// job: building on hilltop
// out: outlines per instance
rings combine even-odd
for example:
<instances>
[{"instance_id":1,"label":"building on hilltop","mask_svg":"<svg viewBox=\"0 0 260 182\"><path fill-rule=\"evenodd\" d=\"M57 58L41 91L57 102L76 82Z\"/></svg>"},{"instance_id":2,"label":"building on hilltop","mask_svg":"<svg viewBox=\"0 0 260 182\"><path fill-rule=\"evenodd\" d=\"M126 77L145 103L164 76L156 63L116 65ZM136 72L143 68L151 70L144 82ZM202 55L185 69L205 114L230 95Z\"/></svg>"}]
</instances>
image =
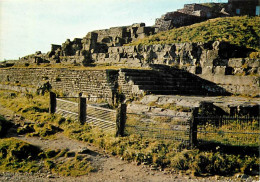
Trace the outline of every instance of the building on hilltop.
<instances>
[{"instance_id":1,"label":"building on hilltop","mask_svg":"<svg viewBox=\"0 0 260 182\"><path fill-rule=\"evenodd\" d=\"M260 14L260 1L258 0L229 0L228 3L232 13L234 14L232 15L244 15L255 16L259 16Z\"/></svg>"},{"instance_id":2,"label":"building on hilltop","mask_svg":"<svg viewBox=\"0 0 260 182\"><path fill-rule=\"evenodd\" d=\"M209 3L195 4L197 3L191 4L186 4L183 9L179 9L176 11L167 13L160 18L156 19L155 26L160 31L166 31L171 29L189 25L203 21L213 18L229 16L237 16L244 15L255 16L259 16L260 12L260 0L229 0L228 3Z\"/></svg>"},{"instance_id":3,"label":"building on hilltop","mask_svg":"<svg viewBox=\"0 0 260 182\"><path fill-rule=\"evenodd\" d=\"M156 19L155 26L156 27L158 27L159 31L165 31L169 30L173 28L177 28L183 26L185 26L204 21L211 18L222 17L229 16L231 15L227 12L226 7L227 3L212 3L198 4L194 3L196 4L186 4L183 9L179 9L176 11L167 13L160 18Z\"/></svg>"}]
</instances>

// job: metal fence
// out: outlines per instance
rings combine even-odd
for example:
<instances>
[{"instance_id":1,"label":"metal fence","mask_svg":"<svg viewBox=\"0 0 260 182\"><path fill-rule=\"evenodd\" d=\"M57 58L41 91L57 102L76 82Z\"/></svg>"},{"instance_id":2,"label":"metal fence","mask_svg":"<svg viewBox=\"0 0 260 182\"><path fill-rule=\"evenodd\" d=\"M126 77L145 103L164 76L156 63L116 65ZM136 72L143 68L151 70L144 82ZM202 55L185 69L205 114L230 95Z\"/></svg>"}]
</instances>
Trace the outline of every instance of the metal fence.
<instances>
[{"instance_id":1,"label":"metal fence","mask_svg":"<svg viewBox=\"0 0 260 182\"><path fill-rule=\"evenodd\" d=\"M259 117L239 116L199 116L195 118L197 123L197 139L199 144L203 144L209 142L218 143L226 145L241 146L259 146L260 142L260 126Z\"/></svg>"},{"instance_id":2,"label":"metal fence","mask_svg":"<svg viewBox=\"0 0 260 182\"><path fill-rule=\"evenodd\" d=\"M77 121L79 113L78 115L79 104L76 102L71 101L59 98L56 98L56 113L61 115L66 118L70 118Z\"/></svg>"},{"instance_id":3,"label":"metal fence","mask_svg":"<svg viewBox=\"0 0 260 182\"><path fill-rule=\"evenodd\" d=\"M108 131L115 131L116 129L116 110L109 109L88 104L87 106L87 110L86 121L87 122L95 126L97 126L101 129Z\"/></svg>"},{"instance_id":4,"label":"metal fence","mask_svg":"<svg viewBox=\"0 0 260 182\"><path fill-rule=\"evenodd\" d=\"M158 139L169 140L178 141L186 145L190 145L190 127L191 117L185 116L180 117L180 116L159 115L151 114L145 114L127 113L125 132L126 135L136 134L140 136L141 138L145 137L146 138L154 138Z\"/></svg>"},{"instance_id":5,"label":"metal fence","mask_svg":"<svg viewBox=\"0 0 260 182\"><path fill-rule=\"evenodd\" d=\"M83 118L83 122L87 122L104 130L105 131L116 131L117 136L136 134L141 137L177 141L189 146L193 146L196 144L202 145L207 143L213 143L236 146L241 146L258 147L260 144L260 124L259 117L240 116L231 117L233 116L208 116L198 115L198 107L185 115L177 116L147 114L127 113L125 103L123 108L121 104L117 110L114 110L94 105L86 104L86 99L83 103L85 103L85 107L81 107L82 104L82 98L77 100L81 102L70 101L63 98L56 98L56 95L51 94L54 99L50 99L50 112L53 113L55 112L67 118L70 118L76 120L82 120L79 118Z\"/></svg>"},{"instance_id":6,"label":"metal fence","mask_svg":"<svg viewBox=\"0 0 260 182\"><path fill-rule=\"evenodd\" d=\"M116 121L117 110L114 110L89 104L83 103L80 104L80 99L82 102L82 97L62 97L56 98L56 94L52 93L53 96L51 100L52 100L50 105L53 105L55 113L59 114L66 118L70 118L74 120L81 120L83 117L83 122L86 122L94 126L96 126L105 131L110 131L115 132L117 128ZM83 115L81 119L80 115ZM84 110L82 110L82 105L83 107ZM85 113L85 114L82 114L82 112Z\"/></svg>"}]
</instances>

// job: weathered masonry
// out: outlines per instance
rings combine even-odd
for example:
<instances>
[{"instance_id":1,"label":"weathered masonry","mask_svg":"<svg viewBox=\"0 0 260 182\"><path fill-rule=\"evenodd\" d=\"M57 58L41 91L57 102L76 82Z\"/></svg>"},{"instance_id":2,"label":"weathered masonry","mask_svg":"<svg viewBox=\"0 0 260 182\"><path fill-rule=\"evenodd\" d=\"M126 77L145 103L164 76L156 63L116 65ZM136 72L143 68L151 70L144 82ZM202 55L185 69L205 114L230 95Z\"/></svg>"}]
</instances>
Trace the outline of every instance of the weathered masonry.
<instances>
[{"instance_id":1,"label":"weathered masonry","mask_svg":"<svg viewBox=\"0 0 260 182\"><path fill-rule=\"evenodd\" d=\"M0 88L5 89L12 89L13 84L14 90L18 90L17 85L35 89L40 88L48 82L54 90L58 90L69 96L78 96L78 93L82 92L84 97L94 99L94 101L99 99L106 100L111 103L115 102L120 94L126 98L136 97L147 94L157 94L174 95L178 94L191 95L229 95L234 94L257 95L259 90L259 81L257 76L216 75L210 75L204 74L200 75L192 74L187 71L160 65L156 66L152 69L130 69L108 70L75 70L64 68L4 68L0 69Z\"/></svg>"},{"instance_id":2,"label":"weathered masonry","mask_svg":"<svg viewBox=\"0 0 260 182\"><path fill-rule=\"evenodd\" d=\"M97 70L93 71L75 70L66 69L44 68L45 69L37 68L14 68L10 69L0 69L0 78L3 82L16 84L20 85L24 85L30 87L38 88L44 84L44 83L49 82L53 90L61 90L62 92L71 96L77 96L79 92L84 92L82 93L86 96L94 97L92 96L98 97L101 99L108 99L112 100L114 96L115 91L115 87L114 80L118 78L114 77L117 76L117 71L109 70Z\"/></svg>"}]
</instances>

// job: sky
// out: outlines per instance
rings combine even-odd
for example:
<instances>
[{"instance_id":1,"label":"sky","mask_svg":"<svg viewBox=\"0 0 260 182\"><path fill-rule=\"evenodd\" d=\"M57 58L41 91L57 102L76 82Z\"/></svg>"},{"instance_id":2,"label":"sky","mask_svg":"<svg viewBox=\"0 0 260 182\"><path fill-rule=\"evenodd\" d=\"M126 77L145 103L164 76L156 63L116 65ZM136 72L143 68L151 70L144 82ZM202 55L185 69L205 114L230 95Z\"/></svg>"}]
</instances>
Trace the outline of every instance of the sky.
<instances>
[{"instance_id":1,"label":"sky","mask_svg":"<svg viewBox=\"0 0 260 182\"><path fill-rule=\"evenodd\" d=\"M82 38L90 31L101 29L106 29L111 27L131 25L134 23L144 23L148 26L154 25L156 18L160 18L163 14L183 8L184 4L208 2L227 2L227 0L0 0L0 61L15 59L40 51L44 53L48 52L50 50L51 44L62 44L67 39Z\"/></svg>"}]
</instances>

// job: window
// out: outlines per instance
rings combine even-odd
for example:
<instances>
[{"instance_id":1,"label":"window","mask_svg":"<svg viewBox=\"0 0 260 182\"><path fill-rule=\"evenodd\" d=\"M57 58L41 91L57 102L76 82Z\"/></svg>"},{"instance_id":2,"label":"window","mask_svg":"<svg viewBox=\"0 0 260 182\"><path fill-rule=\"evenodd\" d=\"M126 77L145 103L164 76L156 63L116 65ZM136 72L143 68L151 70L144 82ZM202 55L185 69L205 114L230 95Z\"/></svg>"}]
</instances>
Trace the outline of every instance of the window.
<instances>
[{"instance_id":1,"label":"window","mask_svg":"<svg viewBox=\"0 0 260 182\"><path fill-rule=\"evenodd\" d=\"M256 6L256 16L259 16L260 14L260 6Z\"/></svg>"},{"instance_id":2,"label":"window","mask_svg":"<svg viewBox=\"0 0 260 182\"><path fill-rule=\"evenodd\" d=\"M236 9L236 14L239 15L240 15L240 9Z\"/></svg>"}]
</instances>

